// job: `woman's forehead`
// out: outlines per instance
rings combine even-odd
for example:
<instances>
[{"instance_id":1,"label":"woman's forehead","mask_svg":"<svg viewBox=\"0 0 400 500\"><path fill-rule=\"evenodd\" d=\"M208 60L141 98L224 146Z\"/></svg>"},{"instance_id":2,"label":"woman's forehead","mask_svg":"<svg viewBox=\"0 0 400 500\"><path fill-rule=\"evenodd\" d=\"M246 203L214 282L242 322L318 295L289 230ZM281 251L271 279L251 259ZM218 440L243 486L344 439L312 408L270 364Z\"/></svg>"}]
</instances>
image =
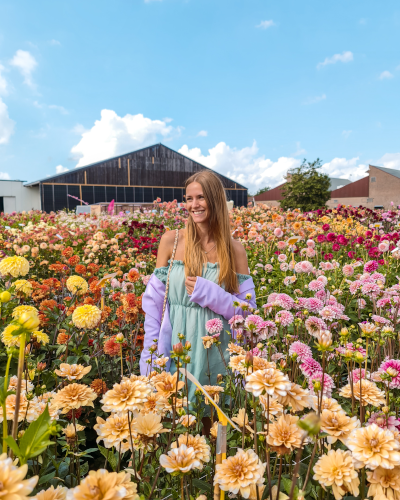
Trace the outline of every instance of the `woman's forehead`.
<instances>
[{"instance_id":1,"label":"woman's forehead","mask_svg":"<svg viewBox=\"0 0 400 500\"><path fill-rule=\"evenodd\" d=\"M188 185L186 189L186 196L191 196L198 195L203 193L203 189L201 185L197 182L193 182Z\"/></svg>"}]
</instances>

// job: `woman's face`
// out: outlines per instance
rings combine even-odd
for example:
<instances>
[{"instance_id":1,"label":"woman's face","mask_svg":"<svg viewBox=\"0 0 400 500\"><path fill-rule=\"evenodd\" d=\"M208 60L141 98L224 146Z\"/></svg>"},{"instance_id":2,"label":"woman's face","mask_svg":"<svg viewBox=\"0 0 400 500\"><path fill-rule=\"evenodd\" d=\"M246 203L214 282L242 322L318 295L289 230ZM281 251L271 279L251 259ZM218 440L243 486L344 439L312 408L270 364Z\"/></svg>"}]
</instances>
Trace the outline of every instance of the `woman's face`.
<instances>
[{"instance_id":1,"label":"woman's face","mask_svg":"<svg viewBox=\"0 0 400 500\"><path fill-rule=\"evenodd\" d=\"M203 223L207 221L209 216L209 212L208 208L207 203L203 194L203 190L200 184L195 181L187 186L186 191L186 206L188 211L194 222L199 223Z\"/></svg>"}]
</instances>

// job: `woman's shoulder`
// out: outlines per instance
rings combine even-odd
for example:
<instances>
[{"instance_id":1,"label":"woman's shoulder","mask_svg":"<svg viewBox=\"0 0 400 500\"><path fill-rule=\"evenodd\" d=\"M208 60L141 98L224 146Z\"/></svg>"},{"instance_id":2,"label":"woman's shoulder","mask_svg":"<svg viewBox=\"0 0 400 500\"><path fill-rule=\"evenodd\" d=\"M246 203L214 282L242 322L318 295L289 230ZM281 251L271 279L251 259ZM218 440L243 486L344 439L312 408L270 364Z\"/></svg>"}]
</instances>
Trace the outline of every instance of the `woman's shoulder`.
<instances>
[{"instance_id":1,"label":"woman's shoulder","mask_svg":"<svg viewBox=\"0 0 400 500\"><path fill-rule=\"evenodd\" d=\"M235 258L235 269L237 273L247 275L248 273L248 265L247 254L245 249L240 241L233 239L233 247Z\"/></svg>"},{"instance_id":2,"label":"woman's shoulder","mask_svg":"<svg viewBox=\"0 0 400 500\"><path fill-rule=\"evenodd\" d=\"M171 258L175 242L176 234L176 230L169 230L164 233L161 238L157 256L157 262L156 267L162 267L168 265L168 260ZM178 230L179 239L182 237L182 230Z\"/></svg>"}]
</instances>

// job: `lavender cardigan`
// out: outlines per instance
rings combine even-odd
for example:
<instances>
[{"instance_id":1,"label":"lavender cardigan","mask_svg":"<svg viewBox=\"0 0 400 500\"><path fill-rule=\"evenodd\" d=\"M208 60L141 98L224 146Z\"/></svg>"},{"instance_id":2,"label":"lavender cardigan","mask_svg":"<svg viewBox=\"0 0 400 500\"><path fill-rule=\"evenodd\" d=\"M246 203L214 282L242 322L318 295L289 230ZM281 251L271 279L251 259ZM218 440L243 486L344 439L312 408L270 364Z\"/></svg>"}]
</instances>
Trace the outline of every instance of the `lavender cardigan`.
<instances>
[{"instance_id":1,"label":"lavender cardigan","mask_svg":"<svg viewBox=\"0 0 400 500\"><path fill-rule=\"evenodd\" d=\"M146 315L144 325L145 334L144 339L144 346L140 360L140 371L142 375L148 374L150 370L147 361L151 357L149 349L157 338L158 353L170 358L172 331L169 315L169 306L167 302L163 321L161 325L162 310L166 286L153 274L148 283L142 301L142 307ZM243 314L242 309L233 307L233 301L244 301L247 294L251 294L251 299L246 301L252 308L256 307L254 283L251 277L246 280L240 285L238 294L232 294L227 292L217 284L201 277L198 277L192 294L189 301L196 303L203 308L207 307L218 315L223 316L227 321L235 314ZM167 364L166 369L169 370L170 360Z\"/></svg>"}]
</instances>

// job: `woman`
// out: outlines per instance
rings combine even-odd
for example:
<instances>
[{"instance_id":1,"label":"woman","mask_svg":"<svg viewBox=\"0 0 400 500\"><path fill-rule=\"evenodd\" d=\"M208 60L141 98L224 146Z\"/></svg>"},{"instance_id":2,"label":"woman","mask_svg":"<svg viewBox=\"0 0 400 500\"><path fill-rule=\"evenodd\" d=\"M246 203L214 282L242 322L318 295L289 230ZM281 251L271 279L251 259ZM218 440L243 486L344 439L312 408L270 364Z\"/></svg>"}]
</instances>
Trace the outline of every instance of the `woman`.
<instances>
[{"instance_id":1,"label":"woman","mask_svg":"<svg viewBox=\"0 0 400 500\"><path fill-rule=\"evenodd\" d=\"M191 176L185 184L186 194L186 206L189 216L186 227L178 232L169 230L162 236L158 252L156 267L143 296L142 307L146 314L144 326L145 332L144 347L140 361L141 375L147 375L151 372L150 361L154 359L148 351L157 339L158 355L170 356L171 346L179 342L178 334L183 334L191 344L191 361L186 367L203 385L215 384L217 375L225 370L218 347L213 346L209 349L208 356L201 339L206 335L205 325L208 320L218 318L223 321L223 329L219 338L225 359L230 359L226 349L229 342L229 335L225 332L230 329L228 321L234 314L242 314L242 310L233 308L234 300L243 300L251 293L250 306L255 307L254 281L248 274L247 255L241 243L232 239L225 192L220 179L211 171L205 170ZM174 248L176 248L169 279L164 318L161 322L168 271ZM177 369L167 363L166 369L173 372ZM194 386L189 392L189 398L193 398Z\"/></svg>"}]
</instances>

